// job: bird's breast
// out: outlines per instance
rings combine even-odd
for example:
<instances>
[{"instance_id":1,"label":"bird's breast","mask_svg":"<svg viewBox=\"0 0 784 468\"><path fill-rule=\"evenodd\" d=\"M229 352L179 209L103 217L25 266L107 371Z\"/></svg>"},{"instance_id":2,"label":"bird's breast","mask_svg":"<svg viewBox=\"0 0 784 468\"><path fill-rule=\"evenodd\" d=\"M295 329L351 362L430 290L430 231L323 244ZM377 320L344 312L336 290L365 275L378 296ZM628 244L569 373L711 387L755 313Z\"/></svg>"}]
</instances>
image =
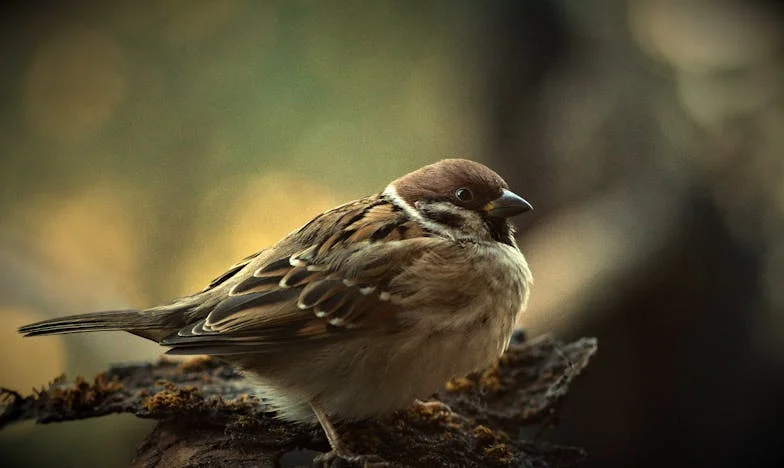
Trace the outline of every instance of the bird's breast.
<instances>
[{"instance_id":1,"label":"bird's breast","mask_svg":"<svg viewBox=\"0 0 784 468\"><path fill-rule=\"evenodd\" d=\"M525 259L517 248L494 242L490 243L479 243L463 249L462 256L449 259L440 256L439 260L450 264L440 264L438 260L434 260L431 281L420 280L420 289L406 303L405 317L417 332L409 334L411 347L422 346L435 352L441 349L452 356L443 358L462 362L455 371L467 373L492 363L506 348L518 316L524 309L527 303L532 278Z\"/></svg>"}]
</instances>

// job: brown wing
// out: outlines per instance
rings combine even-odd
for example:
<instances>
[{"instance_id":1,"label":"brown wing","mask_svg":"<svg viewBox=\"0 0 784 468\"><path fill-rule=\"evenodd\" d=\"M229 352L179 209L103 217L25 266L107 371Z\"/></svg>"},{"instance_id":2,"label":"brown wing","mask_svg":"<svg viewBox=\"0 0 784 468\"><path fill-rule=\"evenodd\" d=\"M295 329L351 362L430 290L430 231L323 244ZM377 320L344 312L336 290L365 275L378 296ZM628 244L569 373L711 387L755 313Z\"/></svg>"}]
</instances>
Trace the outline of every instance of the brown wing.
<instances>
[{"instance_id":1,"label":"brown wing","mask_svg":"<svg viewBox=\"0 0 784 468\"><path fill-rule=\"evenodd\" d=\"M223 284L237 274L262 253L264 251L260 251L246 257L230 267L222 274L214 279L206 286L202 292L208 291L214 289Z\"/></svg>"},{"instance_id":2,"label":"brown wing","mask_svg":"<svg viewBox=\"0 0 784 468\"><path fill-rule=\"evenodd\" d=\"M426 244L435 241L399 209L385 200L376 197L345 205L322 215L282 242L306 247L293 254L269 259L256 267L252 259L214 281L215 285L231 286L224 295L193 315L197 320L161 341L162 345L171 346L170 354L211 354L222 355L253 352L269 352L292 346L300 347L334 339L344 339L358 329L368 329L395 319L397 309L396 298L384 288L408 265L427 251Z\"/></svg>"}]
</instances>

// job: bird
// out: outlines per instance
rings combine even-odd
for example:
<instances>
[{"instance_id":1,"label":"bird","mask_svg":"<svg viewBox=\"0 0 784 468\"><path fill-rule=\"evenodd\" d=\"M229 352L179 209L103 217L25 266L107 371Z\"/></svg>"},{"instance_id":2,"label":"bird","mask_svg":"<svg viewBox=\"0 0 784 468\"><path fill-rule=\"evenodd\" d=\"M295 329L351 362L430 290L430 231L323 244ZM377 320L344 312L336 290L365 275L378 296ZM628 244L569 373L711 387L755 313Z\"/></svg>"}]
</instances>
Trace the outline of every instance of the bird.
<instances>
[{"instance_id":1,"label":"bird","mask_svg":"<svg viewBox=\"0 0 784 468\"><path fill-rule=\"evenodd\" d=\"M436 393L448 380L492 365L507 348L517 320L527 305L533 280L531 271L515 240L515 229L508 218L532 210L532 204L513 192L498 174L481 163L465 159L443 159L393 180L384 190L325 211L274 244L239 261L200 291L148 309L111 310L55 318L19 327L19 332L27 336L102 331L125 331L168 347L168 355L210 355L237 367L254 382L279 419L322 426L334 456L352 456L335 427L336 422L370 419L401 409Z\"/></svg>"}]
</instances>

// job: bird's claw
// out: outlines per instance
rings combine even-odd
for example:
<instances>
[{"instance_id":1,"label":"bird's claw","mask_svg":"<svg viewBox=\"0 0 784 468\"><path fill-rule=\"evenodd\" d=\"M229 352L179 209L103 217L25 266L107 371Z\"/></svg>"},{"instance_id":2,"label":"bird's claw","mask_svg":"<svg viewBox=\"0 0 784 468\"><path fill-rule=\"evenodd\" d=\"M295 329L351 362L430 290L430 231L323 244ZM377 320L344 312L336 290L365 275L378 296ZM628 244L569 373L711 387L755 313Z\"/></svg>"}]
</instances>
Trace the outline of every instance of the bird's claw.
<instances>
[{"instance_id":1,"label":"bird's claw","mask_svg":"<svg viewBox=\"0 0 784 468\"><path fill-rule=\"evenodd\" d=\"M339 453L333 450L327 453L315 457L313 461L313 467L326 468L385 468L393 466L378 455L357 455L353 454Z\"/></svg>"},{"instance_id":2,"label":"bird's claw","mask_svg":"<svg viewBox=\"0 0 784 468\"><path fill-rule=\"evenodd\" d=\"M442 412L448 414L452 414L453 412L450 407L446 404L437 400L433 400L427 401L416 400L416 404L422 408L433 411L437 411Z\"/></svg>"}]
</instances>

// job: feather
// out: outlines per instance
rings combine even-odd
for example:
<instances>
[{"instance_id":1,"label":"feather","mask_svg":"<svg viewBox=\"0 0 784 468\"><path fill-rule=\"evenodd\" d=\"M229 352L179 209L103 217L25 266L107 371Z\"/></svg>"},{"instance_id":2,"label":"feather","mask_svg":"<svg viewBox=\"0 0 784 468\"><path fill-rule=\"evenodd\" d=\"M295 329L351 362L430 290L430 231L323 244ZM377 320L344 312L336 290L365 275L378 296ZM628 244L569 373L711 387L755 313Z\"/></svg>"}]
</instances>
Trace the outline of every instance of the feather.
<instances>
[{"instance_id":1,"label":"feather","mask_svg":"<svg viewBox=\"0 0 784 468\"><path fill-rule=\"evenodd\" d=\"M308 309L315 306L340 290L343 285L343 281L335 278L330 278L320 281L311 283L305 287L299 297L297 305L301 309Z\"/></svg>"},{"instance_id":2,"label":"feather","mask_svg":"<svg viewBox=\"0 0 784 468\"><path fill-rule=\"evenodd\" d=\"M278 256L256 268L254 274L239 281L228 296L218 297L215 302L192 316L190 323L162 339L160 344L172 347L168 354L204 354L227 355L249 353L265 353L292 347L300 347L335 339L345 339L353 330L378 326L393 319L400 307L385 287L412 262L429 250L427 244L443 242L435 238L424 238L425 234L403 211L382 200L371 203L356 203L328 212L293 235L294 242ZM315 230L326 226L341 227L336 233L334 229ZM390 238L400 241L375 245Z\"/></svg>"},{"instance_id":3,"label":"feather","mask_svg":"<svg viewBox=\"0 0 784 468\"><path fill-rule=\"evenodd\" d=\"M214 326L230 317L239 311L250 308L255 308L273 305L277 305L289 301L298 296L299 291L295 289L276 289L271 291L258 293L250 293L242 295L229 296L221 301L212 309L207 317L207 325Z\"/></svg>"},{"instance_id":4,"label":"feather","mask_svg":"<svg viewBox=\"0 0 784 468\"><path fill-rule=\"evenodd\" d=\"M283 274L278 275L260 276L252 276L242 281L233 287L230 293L231 295L246 293L259 292L263 292L271 290L278 286L285 273L284 271Z\"/></svg>"},{"instance_id":5,"label":"feather","mask_svg":"<svg viewBox=\"0 0 784 468\"><path fill-rule=\"evenodd\" d=\"M70 333L100 331L127 330L141 330L159 328L163 325L162 317L149 314L143 314L141 310L131 309L127 310L117 310L96 312L55 318L20 327L18 331L26 336L33 336Z\"/></svg>"},{"instance_id":6,"label":"feather","mask_svg":"<svg viewBox=\"0 0 784 468\"><path fill-rule=\"evenodd\" d=\"M312 271L305 267L297 267L291 269L280 281L280 287L286 287L290 288L297 287L310 282L315 279L323 277L323 273L318 271Z\"/></svg>"}]
</instances>

